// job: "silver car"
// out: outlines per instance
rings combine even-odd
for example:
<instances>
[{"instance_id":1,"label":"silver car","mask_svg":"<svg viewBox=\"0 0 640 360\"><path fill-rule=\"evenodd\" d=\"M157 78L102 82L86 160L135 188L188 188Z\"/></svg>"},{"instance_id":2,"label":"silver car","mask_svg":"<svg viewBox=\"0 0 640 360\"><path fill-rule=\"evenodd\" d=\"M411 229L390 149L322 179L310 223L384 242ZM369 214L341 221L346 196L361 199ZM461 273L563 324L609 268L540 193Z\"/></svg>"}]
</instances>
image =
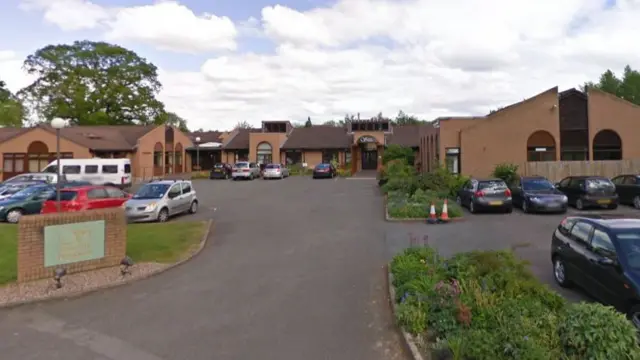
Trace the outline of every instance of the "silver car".
<instances>
[{"instance_id":1,"label":"silver car","mask_svg":"<svg viewBox=\"0 0 640 360\"><path fill-rule=\"evenodd\" d=\"M255 163L249 162L238 162L233 165L232 172L232 180L245 179L252 180L260 177L260 168Z\"/></svg>"},{"instance_id":2,"label":"silver car","mask_svg":"<svg viewBox=\"0 0 640 360\"><path fill-rule=\"evenodd\" d=\"M195 190L190 181L178 180L161 180L148 183L142 186L125 205L126 216L130 222L148 222L152 221L165 222L172 216L187 212L193 214L197 212L198 206L198 201Z\"/></svg>"},{"instance_id":3,"label":"silver car","mask_svg":"<svg viewBox=\"0 0 640 360\"><path fill-rule=\"evenodd\" d=\"M284 166L280 164L267 164L264 169L262 175L263 179L282 179L289 176L289 169Z\"/></svg>"}]
</instances>

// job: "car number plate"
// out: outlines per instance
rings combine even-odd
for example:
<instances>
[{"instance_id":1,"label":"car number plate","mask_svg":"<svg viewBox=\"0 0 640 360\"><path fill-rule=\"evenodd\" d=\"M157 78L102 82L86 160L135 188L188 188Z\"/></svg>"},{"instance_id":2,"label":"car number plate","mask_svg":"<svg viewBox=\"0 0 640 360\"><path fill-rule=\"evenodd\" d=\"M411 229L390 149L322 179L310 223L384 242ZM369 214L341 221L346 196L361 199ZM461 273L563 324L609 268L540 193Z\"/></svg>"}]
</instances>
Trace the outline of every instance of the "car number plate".
<instances>
[{"instance_id":1,"label":"car number plate","mask_svg":"<svg viewBox=\"0 0 640 360\"><path fill-rule=\"evenodd\" d=\"M488 203L490 204L488 205L495 206L499 206L503 204L503 202L501 201L492 201Z\"/></svg>"},{"instance_id":2,"label":"car number plate","mask_svg":"<svg viewBox=\"0 0 640 360\"><path fill-rule=\"evenodd\" d=\"M611 200L607 200L609 199L605 200L598 200L597 203L600 204L610 204Z\"/></svg>"}]
</instances>

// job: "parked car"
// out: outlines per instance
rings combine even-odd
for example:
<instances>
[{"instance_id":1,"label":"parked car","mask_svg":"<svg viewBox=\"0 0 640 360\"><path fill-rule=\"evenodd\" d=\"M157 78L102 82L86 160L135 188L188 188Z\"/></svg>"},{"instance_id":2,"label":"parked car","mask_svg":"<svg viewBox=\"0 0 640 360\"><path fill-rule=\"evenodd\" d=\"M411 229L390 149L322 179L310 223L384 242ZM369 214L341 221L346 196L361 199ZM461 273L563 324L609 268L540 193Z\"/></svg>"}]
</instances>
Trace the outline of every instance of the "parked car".
<instances>
[{"instance_id":1,"label":"parked car","mask_svg":"<svg viewBox=\"0 0 640 360\"><path fill-rule=\"evenodd\" d=\"M475 213L479 211L488 210L500 210L509 213L513 211L513 203L511 191L503 180L499 179L480 179L472 178L459 190L456 201L461 206L467 207L471 213Z\"/></svg>"},{"instance_id":2,"label":"parked car","mask_svg":"<svg viewBox=\"0 0 640 360\"><path fill-rule=\"evenodd\" d=\"M227 179L231 178L232 174L232 168L229 164L223 163L216 163L210 173L209 179Z\"/></svg>"},{"instance_id":3,"label":"parked car","mask_svg":"<svg viewBox=\"0 0 640 360\"><path fill-rule=\"evenodd\" d=\"M59 176L54 173L26 173L24 174L17 175L3 182L2 185L17 183L34 182L46 183L53 184L57 183ZM62 175L61 181L65 181L67 180L65 175Z\"/></svg>"},{"instance_id":4,"label":"parked car","mask_svg":"<svg viewBox=\"0 0 640 360\"><path fill-rule=\"evenodd\" d=\"M40 184L38 185L30 186L23 189L14 194L10 197L0 201L0 222L18 223L22 215L37 214L41 212L43 202L49 198L53 193L55 196L55 187L48 184Z\"/></svg>"},{"instance_id":5,"label":"parked car","mask_svg":"<svg viewBox=\"0 0 640 360\"><path fill-rule=\"evenodd\" d=\"M127 158L89 158L85 159L60 159L60 164L62 172L68 180L75 181L86 181L94 185L116 186L122 188L128 188L132 186L131 160ZM57 174L57 161L52 161L42 172Z\"/></svg>"},{"instance_id":6,"label":"parked car","mask_svg":"<svg viewBox=\"0 0 640 360\"><path fill-rule=\"evenodd\" d=\"M510 187L513 205L521 208L523 212L527 213L532 212L566 212L568 207L568 200L567 196L556 188L554 184L544 177L538 176L526 176L518 179L514 185Z\"/></svg>"},{"instance_id":7,"label":"parked car","mask_svg":"<svg viewBox=\"0 0 640 360\"><path fill-rule=\"evenodd\" d=\"M289 176L289 169L281 164L267 164L264 170L262 175L264 179L282 179Z\"/></svg>"},{"instance_id":8,"label":"parked car","mask_svg":"<svg viewBox=\"0 0 640 360\"><path fill-rule=\"evenodd\" d=\"M235 163L232 169L232 180L245 179L252 180L260 177L260 170L256 163L250 162L239 162Z\"/></svg>"},{"instance_id":9,"label":"parked car","mask_svg":"<svg viewBox=\"0 0 640 360\"><path fill-rule=\"evenodd\" d=\"M9 183L0 187L0 200L2 200L10 197L14 194L20 191L25 188L36 185L42 185L44 182L27 182L21 183L15 182L17 183Z\"/></svg>"},{"instance_id":10,"label":"parked car","mask_svg":"<svg viewBox=\"0 0 640 360\"><path fill-rule=\"evenodd\" d=\"M636 209L640 209L640 175L621 175L612 179L612 181L615 186L619 199L619 203L627 205L633 205Z\"/></svg>"},{"instance_id":11,"label":"parked car","mask_svg":"<svg viewBox=\"0 0 640 360\"><path fill-rule=\"evenodd\" d=\"M612 209L616 209L619 201L615 186L608 178L596 176L571 176L562 180L556 184L557 189L564 193L568 198L568 204L575 206L579 211L590 207L598 207Z\"/></svg>"},{"instance_id":12,"label":"parked car","mask_svg":"<svg viewBox=\"0 0 640 360\"><path fill-rule=\"evenodd\" d=\"M125 209L127 217L131 222L148 222L152 221L165 222L172 216L187 212L193 214L197 212L198 208L198 201L195 190L190 181L180 180L162 180L144 184L125 204Z\"/></svg>"},{"instance_id":13,"label":"parked car","mask_svg":"<svg viewBox=\"0 0 640 360\"><path fill-rule=\"evenodd\" d=\"M610 305L627 314L636 326L640 328L640 219L611 216L606 217L593 215L568 217L563 220L552 235L551 257L555 281L561 286L566 287L577 285L605 304Z\"/></svg>"},{"instance_id":14,"label":"parked car","mask_svg":"<svg viewBox=\"0 0 640 360\"><path fill-rule=\"evenodd\" d=\"M60 191L60 212L73 212L99 209L121 207L131 196L131 195L115 187L97 186L80 186L67 188ZM43 204L41 212L43 214L57 212L57 195L55 191Z\"/></svg>"},{"instance_id":15,"label":"parked car","mask_svg":"<svg viewBox=\"0 0 640 360\"><path fill-rule=\"evenodd\" d=\"M331 164L329 163L322 163L315 166L313 172L313 176L312 174L313 179L324 178L333 178L337 175L337 171L335 167Z\"/></svg>"}]
</instances>

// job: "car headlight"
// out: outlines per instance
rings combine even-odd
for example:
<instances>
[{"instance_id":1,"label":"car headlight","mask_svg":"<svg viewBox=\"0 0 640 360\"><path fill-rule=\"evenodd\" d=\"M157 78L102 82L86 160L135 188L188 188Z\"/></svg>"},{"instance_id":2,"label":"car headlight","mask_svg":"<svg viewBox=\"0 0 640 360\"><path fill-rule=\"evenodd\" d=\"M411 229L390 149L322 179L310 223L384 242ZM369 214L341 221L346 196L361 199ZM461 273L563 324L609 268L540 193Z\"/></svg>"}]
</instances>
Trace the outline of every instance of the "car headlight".
<instances>
[{"instance_id":1,"label":"car headlight","mask_svg":"<svg viewBox=\"0 0 640 360\"><path fill-rule=\"evenodd\" d=\"M156 202L151 204L147 205L145 209L145 211L153 211L157 206Z\"/></svg>"},{"instance_id":2,"label":"car headlight","mask_svg":"<svg viewBox=\"0 0 640 360\"><path fill-rule=\"evenodd\" d=\"M566 195L563 195L561 198L563 202L568 202L568 199Z\"/></svg>"},{"instance_id":3,"label":"car headlight","mask_svg":"<svg viewBox=\"0 0 640 360\"><path fill-rule=\"evenodd\" d=\"M0 211L4 210L4 207L0 206Z\"/></svg>"},{"instance_id":4,"label":"car headlight","mask_svg":"<svg viewBox=\"0 0 640 360\"><path fill-rule=\"evenodd\" d=\"M533 196L529 197L530 200L536 202L537 202L541 199L540 198Z\"/></svg>"}]
</instances>

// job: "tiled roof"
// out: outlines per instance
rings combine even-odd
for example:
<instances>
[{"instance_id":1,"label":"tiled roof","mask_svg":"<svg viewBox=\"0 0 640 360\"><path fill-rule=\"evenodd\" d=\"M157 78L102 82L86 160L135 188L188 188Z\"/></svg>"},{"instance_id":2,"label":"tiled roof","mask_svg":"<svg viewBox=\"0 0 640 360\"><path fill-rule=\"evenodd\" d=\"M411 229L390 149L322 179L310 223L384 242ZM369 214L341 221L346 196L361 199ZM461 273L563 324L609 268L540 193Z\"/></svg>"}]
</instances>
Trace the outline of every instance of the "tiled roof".
<instances>
[{"instance_id":1,"label":"tiled roof","mask_svg":"<svg viewBox=\"0 0 640 360\"><path fill-rule=\"evenodd\" d=\"M261 132L261 129L237 129L229 135L222 147L229 150L237 150L248 149L250 144L249 137L249 133Z\"/></svg>"},{"instance_id":2,"label":"tiled roof","mask_svg":"<svg viewBox=\"0 0 640 360\"><path fill-rule=\"evenodd\" d=\"M420 143L420 136L419 134L420 126L432 126L430 125L404 125L400 126L393 126L393 133L386 135L386 144L389 145L393 144L410 147L418 147Z\"/></svg>"},{"instance_id":3,"label":"tiled roof","mask_svg":"<svg viewBox=\"0 0 640 360\"><path fill-rule=\"evenodd\" d=\"M29 130L28 128L16 128L8 127L6 128L0 128L0 142L7 140L23 132L25 132Z\"/></svg>"},{"instance_id":4,"label":"tiled roof","mask_svg":"<svg viewBox=\"0 0 640 360\"><path fill-rule=\"evenodd\" d=\"M200 137L200 143L220 142L223 140L220 138L223 133L219 131L203 131L201 132L192 132L188 134L189 138L195 143L195 139L196 137Z\"/></svg>"},{"instance_id":5,"label":"tiled roof","mask_svg":"<svg viewBox=\"0 0 640 360\"><path fill-rule=\"evenodd\" d=\"M282 149L345 149L351 147L351 137L347 132L345 128L332 126L322 125L318 126L295 128L290 134L286 142L283 144Z\"/></svg>"}]
</instances>

